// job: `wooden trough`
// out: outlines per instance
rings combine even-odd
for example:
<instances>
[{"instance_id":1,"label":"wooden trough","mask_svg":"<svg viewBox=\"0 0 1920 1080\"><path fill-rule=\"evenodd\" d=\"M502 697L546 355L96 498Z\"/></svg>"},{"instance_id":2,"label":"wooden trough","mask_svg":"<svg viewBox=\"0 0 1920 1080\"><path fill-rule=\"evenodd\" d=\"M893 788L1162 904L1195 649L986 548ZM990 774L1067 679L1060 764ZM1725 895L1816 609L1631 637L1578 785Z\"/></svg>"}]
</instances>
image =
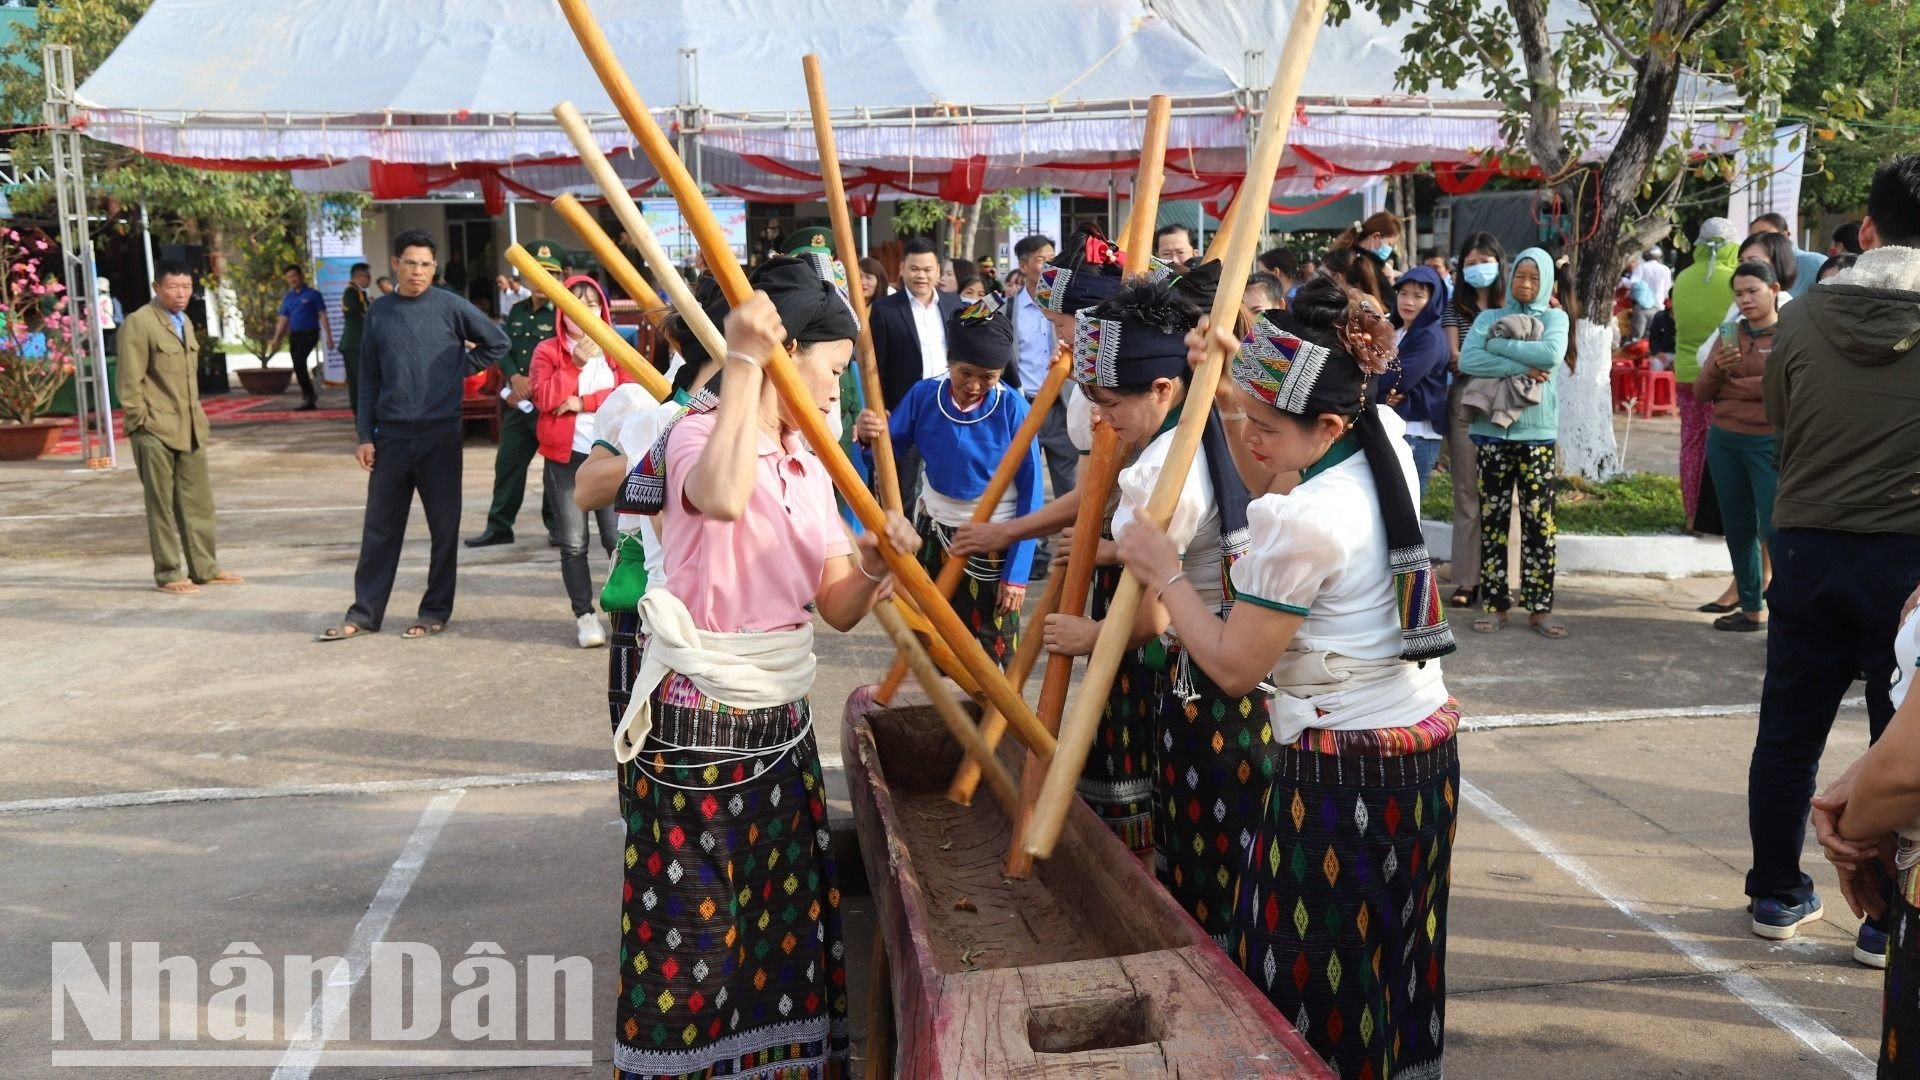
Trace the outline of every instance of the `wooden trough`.
<instances>
[{"instance_id":1,"label":"wooden trough","mask_svg":"<svg viewBox=\"0 0 1920 1080\"><path fill-rule=\"evenodd\" d=\"M844 713L847 780L889 964L896 1037L892 1075L923 1080L993 1077L1052 1078L1127 1077L1333 1077L1290 1025L1084 804L1074 803L1056 853L1025 880L1008 880L1000 870L1010 842L1008 822L991 799L961 808L944 796L961 753L915 688L901 691L891 707L875 706L872 685L851 694ZM1024 756L1010 740L1000 754L1016 777Z\"/></svg>"}]
</instances>

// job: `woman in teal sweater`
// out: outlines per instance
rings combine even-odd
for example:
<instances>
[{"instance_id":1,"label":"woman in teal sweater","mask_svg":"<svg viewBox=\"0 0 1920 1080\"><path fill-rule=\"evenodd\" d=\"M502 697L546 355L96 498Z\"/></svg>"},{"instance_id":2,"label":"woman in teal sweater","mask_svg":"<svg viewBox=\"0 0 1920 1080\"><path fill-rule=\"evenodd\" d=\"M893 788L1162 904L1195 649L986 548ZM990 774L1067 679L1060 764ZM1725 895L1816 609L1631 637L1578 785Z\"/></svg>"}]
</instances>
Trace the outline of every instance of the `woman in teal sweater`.
<instances>
[{"instance_id":1,"label":"woman in teal sweater","mask_svg":"<svg viewBox=\"0 0 1920 1080\"><path fill-rule=\"evenodd\" d=\"M1567 629L1551 619L1556 554L1554 520L1558 410L1553 372L1565 358L1570 337L1567 313L1550 306L1555 276L1552 258L1540 248L1528 248L1514 260L1504 306L1480 313L1461 348L1458 367L1463 374L1497 382L1521 376L1536 384L1540 398L1502 425L1497 417L1483 413L1472 422L1469 433L1477 452L1482 518L1482 601L1488 614L1474 621L1474 631L1491 634L1506 625L1513 600L1508 587L1509 535L1515 490L1519 493L1522 534L1519 605L1529 613L1529 627L1546 638L1566 638Z\"/></svg>"}]
</instances>

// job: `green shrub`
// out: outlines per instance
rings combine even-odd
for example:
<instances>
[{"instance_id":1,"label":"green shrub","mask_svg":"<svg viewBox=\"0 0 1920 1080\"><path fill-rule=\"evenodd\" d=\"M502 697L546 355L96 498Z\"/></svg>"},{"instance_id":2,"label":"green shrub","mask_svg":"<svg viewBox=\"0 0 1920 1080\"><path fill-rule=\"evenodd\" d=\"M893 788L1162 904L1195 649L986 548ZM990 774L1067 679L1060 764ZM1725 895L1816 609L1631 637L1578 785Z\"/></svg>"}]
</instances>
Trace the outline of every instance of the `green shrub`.
<instances>
[{"instance_id":1,"label":"green shrub","mask_svg":"<svg viewBox=\"0 0 1920 1080\"><path fill-rule=\"evenodd\" d=\"M1577 477L1563 477L1558 482L1555 522L1562 533L1601 535L1641 535L1680 534L1684 521L1678 477L1659 474L1627 473L1597 484ZM1452 514L1451 475L1435 471L1421 506L1422 518L1450 522Z\"/></svg>"}]
</instances>

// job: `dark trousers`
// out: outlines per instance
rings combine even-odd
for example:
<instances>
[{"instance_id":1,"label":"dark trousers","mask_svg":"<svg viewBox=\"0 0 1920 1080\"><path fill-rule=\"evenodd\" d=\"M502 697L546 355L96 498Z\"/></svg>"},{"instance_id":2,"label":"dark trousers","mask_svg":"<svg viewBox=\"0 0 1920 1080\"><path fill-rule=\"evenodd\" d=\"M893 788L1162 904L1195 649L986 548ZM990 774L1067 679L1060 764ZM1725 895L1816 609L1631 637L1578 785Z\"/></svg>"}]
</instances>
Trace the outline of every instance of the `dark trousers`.
<instances>
[{"instance_id":1,"label":"dark trousers","mask_svg":"<svg viewBox=\"0 0 1920 1080\"><path fill-rule=\"evenodd\" d=\"M1516 602L1524 612L1551 612L1553 605L1556 564L1556 472L1555 445L1547 442L1520 442L1491 439L1475 442L1481 505L1482 553L1481 582L1483 607L1490 613L1506 612ZM1516 595L1509 594L1510 524L1516 497L1521 510L1521 576Z\"/></svg>"},{"instance_id":2,"label":"dark trousers","mask_svg":"<svg viewBox=\"0 0 1920 1080\"><path fill-rule=\"evenodd\" d=\"M574 500L577 471L588 455L575 451L566 464L544 458L544 481L546 502L557 523L557 534L559 538L561 574L575 617L594 612L592 577L588 561L588 517L591 512L603 548L611 559L617 541L615 508L609 505L590 512L579 508Z\"/></svg>"},{"instance_id":3,"label":"dark trousers","mask_svg":"<svg viewBox=\"0 0 1920 1080\"><path fill-rule=\"evenodd\" d=\"M369 479L361 550L355 574L355 599L346 620L367 630L380 630L395 578L414 494L418 493L430 534L430 560L427 583L417 614L422 622L445 622L450 618L455 593L462 476L462 437L457 425L442 432L403 435L375 433L375 463Z\"/></svg>"},{"instance_id":4,"label":"dark trousers","mask_svg":"<svg viewBox=\"0 0 1920 1080\"><path fill-rule=\"evenodd\" d=\"M511 536L524 499L528 469L538 455L536 417L509 406L503 412L495 462L493 492L485 530L487 534ZM542 499L541 516L548 535L556 534L555 519L551 502Z\"/></svg>"},{"instance_id":5,"label":"dark trousers","mask_svg":"<svg viewBox=\"0 0 1920 1080\"><path fill-rule=\"evenodd\" d=\"M350 410L357 416L358 400L358 376L360 343L361 339L357 331L343 336L341 347Z\"/></svg>"},{"instance_id":6,"label":"dark trousers","mask_svg":"<svg viewBox=\"0 0 1920 1080\"><path fill-rule=\"evenodd\" d=\"M1749 769L1749 826L1754 858L1744 888L1749 897L1799 905L1815 891L1800 862L1818 764L1839 704L1855 678L1864 673L1870 737L1877 740L1893 714L1888 685L1896 661L1891 648L1903 603L1920 579L1920 537L1898 534L1864 534L1792 527L1778 531L1773 546L1774 579L1765 597L1771 610L1765 678L1756 738Z\"/></svg>"},{"instance_id":7,"label":"dark trousers","mask_svg":"<svg viewBox=\"0 0 1920 1080\"><path fill-rule=\"evenodd\" d=\"M305 403L313 403L316 399L316 390L312 374L309 368L308 359L318 345L320 336L318 331L294 331L289 334L289 348L295 373Z\"/></svg>"},{"instance_id":8,"label":"dark trousers","mask_svg":"<svg viewBox=\"0 0 1920 1080\"><path fill-rule=\"evenodd\" d=\"M1080 392L1076 387L1064 386L1049 411L1041 429L1039 439L1046 468L1052 489L1052 498L1056 499L1070 492L1074 487L1080 455L1068 432L1065 403L1065 394Z\"/></svg>"},{"instance_id":9,"label":"dark trousers","mask_svg":"<svg viewBox=\"0 0 1920 1080\"><path fill-rule=\"evenodd\" d=\"M919 489L922 460L916 445L896 449L895 458L896 473L900 489L904 516L911 520L915 513ZM875 482L877 492L877 476Z\"/></svg>"}]
</instances>

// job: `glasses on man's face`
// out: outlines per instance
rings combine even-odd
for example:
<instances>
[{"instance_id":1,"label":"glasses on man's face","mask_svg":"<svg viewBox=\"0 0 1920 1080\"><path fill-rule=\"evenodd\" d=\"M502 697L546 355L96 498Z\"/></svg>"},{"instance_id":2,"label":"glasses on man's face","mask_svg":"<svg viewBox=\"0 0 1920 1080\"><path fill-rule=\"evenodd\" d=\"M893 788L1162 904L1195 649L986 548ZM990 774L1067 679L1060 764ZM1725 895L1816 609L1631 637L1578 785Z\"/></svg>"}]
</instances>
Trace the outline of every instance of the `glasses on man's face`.
<instances>
[{"instance_id":1,"label":"glasses on man's face","mask_svg":"<svg viewBox=\"0 0 1920 1080\"><path fill-rule=\"evenodd\" d=\"M402 259L399 265L403 270L412 271L423 271L430 272L435 268L436 264L434 260L424 260Z\"/></svg>"}]
</instances>

